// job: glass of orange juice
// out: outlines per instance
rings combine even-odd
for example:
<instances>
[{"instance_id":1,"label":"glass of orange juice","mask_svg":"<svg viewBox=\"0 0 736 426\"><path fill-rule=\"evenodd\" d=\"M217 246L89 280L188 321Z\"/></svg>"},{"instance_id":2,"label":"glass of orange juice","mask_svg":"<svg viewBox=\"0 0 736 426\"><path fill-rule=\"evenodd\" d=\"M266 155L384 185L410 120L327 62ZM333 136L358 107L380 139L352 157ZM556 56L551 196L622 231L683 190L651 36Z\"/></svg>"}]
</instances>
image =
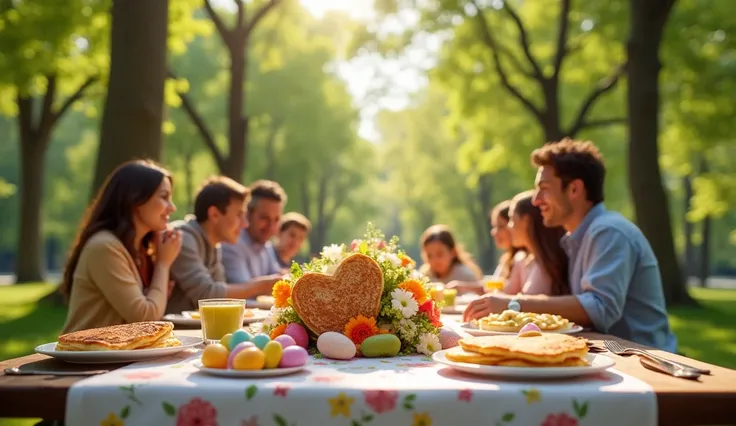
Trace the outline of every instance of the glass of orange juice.
<instances>
[{"instance_id":1,"label":"glass of orange juice","mask_svg":"<svg viewBox=\"0 0 736 426\"><path fill-rule=\"evenodd\" d=\"M431 299L435 301L435 303L439 303L444 302L444 285L441 283L431 283L432 286L429 291Z\"/></svg>"},{"instance_id":2,"label":"glass of orange juice","mask_svg":"<svg viewBox=\"0 0 736 426\"><path fill-rule=\"evenodd\" d=\"M484 285L485 292L491 292L502 291L504 286L504 278L497 276L485 276L483 281Z\"/></svg>"},{"instance_id":3,"label":"glass of orange juice","mask_svg":"<svg viewBox=\"0 0 736 426\"><path fill-rule=\"evenodd\" d=\"M444 305L447 307L451 307L455 306L457 293L457 289L453 288L451 289L445 288L443 292L443 297Z\"/></svg>"},{"instance_id":4,"label":"glass of orange juice","mask_svg":"<svg viewBox=\"0 0 736 426\"><path fill-rule=\"evenodd\" d=\"M245 307L245 299L204 299L199 301L199 310L201 321L203 336L205 344L216 343L225 335L234 332L242 327Z\"/></svg>"}]
</instances>

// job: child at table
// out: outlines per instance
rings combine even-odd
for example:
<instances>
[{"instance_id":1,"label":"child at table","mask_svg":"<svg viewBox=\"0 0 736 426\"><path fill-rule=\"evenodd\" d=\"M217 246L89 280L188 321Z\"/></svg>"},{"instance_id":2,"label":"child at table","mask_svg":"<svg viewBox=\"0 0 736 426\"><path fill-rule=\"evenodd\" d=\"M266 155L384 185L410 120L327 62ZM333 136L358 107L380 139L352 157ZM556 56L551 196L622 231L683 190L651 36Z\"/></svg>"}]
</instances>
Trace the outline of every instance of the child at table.
<instances>
[{"instance_id":1,"label":"child at table","mask_svg":"<svg viewBox=\"0 0 736 426\"><path fill-rule=\"evenodd\" d=\"M570 293L568 282L568 258L559 242L565 232L562 227L545 227L540 209L532 204L533 191L527 191L519 194L513 198L510 207L510 219L509 226L513 246L523 248L528 255L515 263L512 272L503 289L504 293L514 295L518 293L527 294L564 295Z\"/></svg>"},{"instance_id":2,"label":"child at table","mask_svg":"<svg viewBox=\"0 0 736 426\"><path fill-rule=\"evenodd\" d=\"M457 243L449 228L445 225L433 225L424 232L420 241L422 250L421 254L424 264L419 270L434 282L446 283L448 288L458 288L458 293L464 293L461 289L473 284L477 287L483 289L479 281L482 275L480 268L476 265L471 256L461 245Z\"/></svg>"},{"instance_id":3,"label":"child at table","mask_svg":"<svg viewBox=\"0 0 736 426\"><path fill-rule=\"evenodd\" d=\"M160 320L164 314L170 289L169 268L179 252L181 243L180 231L167 231L169 215L176 210L172 200L172 179L170 173L150 162L138 160L125 163L112 172L91 204L83 221L65 270L60 290L68 299L69 309L63 333L86 329L141 321Z\"/></svg>"},{"instance_id":4,"label":"child at table","mask_svg":"<svg viewBox=\"0 0 736 426\"><path fill-rule=\"evenodd\" d=\"M508 226L510 219L509 211L511 204L511 200L505 200L495 206L490 212L489 217L491 228L491 235L497 248L503 251L493 275L506 280L510 278L514 265L521 262L526 256L525 251L513 245L510 230Z\"/></svg>"}]
</instances>

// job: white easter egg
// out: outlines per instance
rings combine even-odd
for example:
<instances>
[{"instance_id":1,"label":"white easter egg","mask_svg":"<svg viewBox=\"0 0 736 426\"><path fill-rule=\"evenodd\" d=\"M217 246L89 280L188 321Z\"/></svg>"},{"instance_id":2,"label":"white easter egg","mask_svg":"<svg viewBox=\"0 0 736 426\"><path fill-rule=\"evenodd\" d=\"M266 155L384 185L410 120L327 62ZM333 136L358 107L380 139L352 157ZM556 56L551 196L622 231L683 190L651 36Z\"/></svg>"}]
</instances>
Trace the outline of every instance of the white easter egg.
<instances>
[{"instance_id":1,"label":"white easter egg","mask_svg":"<svg viewBox=\"0 0 736 426\"><path fill-rule=\"evenodd\" d=\"M319 351L324 357L341 360L348 360L354 358L356 354L356 348L354 343L346 336L340 333L334 332L325 332L318 337L317 342L317 347Z\"/></svg>"}]
</instances>

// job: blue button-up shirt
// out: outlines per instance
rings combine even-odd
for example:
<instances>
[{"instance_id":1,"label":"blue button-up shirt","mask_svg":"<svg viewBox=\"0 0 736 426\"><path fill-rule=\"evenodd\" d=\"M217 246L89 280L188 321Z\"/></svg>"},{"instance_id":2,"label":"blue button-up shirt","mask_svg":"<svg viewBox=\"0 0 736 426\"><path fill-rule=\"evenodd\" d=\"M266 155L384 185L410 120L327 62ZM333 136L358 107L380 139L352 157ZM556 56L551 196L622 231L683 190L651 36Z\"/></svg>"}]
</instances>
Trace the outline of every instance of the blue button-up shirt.
<instances>
[{"instance_id":1,"label":"blue button-up shirt","mask_svg":"<svg viewBox=\"0 0 736 426\"><path fill-rule=\"evenodd\" d=\"M280 273L281 270L271 253L270 247L272 243L270 241L265 244L260 244L253 241L248 234L246 230L243 230L237 243L233 244L221 243L222 261L225 271L227 282L232 284L237 283L243 283L262 276Z\"/></svg>"},{"instance_id":2,"label":"blue button-up shirt","mask_svg":"<svg viewBox=\"0 0 736 426\"><path fill-rule=\"evenodd\" d=\"M658 263L650 244L638 227L619 214L607 210L600 202L589 211L577 229L562 238L561 244L569 259L569 279L571 290L587 313L597 331L630 340L641 344L675 353L677 346L677 340L670 330Z\"/></svg>"}]
</instances>

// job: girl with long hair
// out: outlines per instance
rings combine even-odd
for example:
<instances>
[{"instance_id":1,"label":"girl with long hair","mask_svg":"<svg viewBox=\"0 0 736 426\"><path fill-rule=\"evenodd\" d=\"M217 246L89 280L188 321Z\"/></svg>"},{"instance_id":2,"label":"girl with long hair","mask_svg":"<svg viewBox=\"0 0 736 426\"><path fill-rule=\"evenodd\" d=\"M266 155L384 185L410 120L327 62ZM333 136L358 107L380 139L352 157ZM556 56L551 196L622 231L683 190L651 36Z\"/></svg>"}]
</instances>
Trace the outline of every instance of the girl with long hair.
<instances>
[{"instance_id":1,"label":"girl with long hair","mask_svg":"<svg viewBox=\"0 0 736 426\"><path fill-rule=\"evenodd\" d=\"M425 275L429 277L431 281L448 284L448 288L457 287L459 292L463 291L462 284L473 284L481 289L479 281L483 273L473 260L471 255L456 241L449 228L445 225L433 225L422 234L420 241L422 251L421 255L424 263L420 270Z\"/></svg>"},{"instance_id":2,"label":"girl with long hair","mask_svg":"<svg viewBox=\"0 0 736 426\"><path fill-rule=\"evenodd\" d=\"M141 321L158 320L164 315L169 291L169 268L179 252L181 244L181 232L167 230L170 214L176 210L172 200L172 178L168 171L148 161L138 160L125 163L111 173L86 212L66 266L60 290L69 301L69 310L63 332Z\"/></svg>"},{"instance_id":3,"label":"girl with long hair","mask_svg":"<svg viewBox=\"0 0 736 426\"><path fill-rule=\"evenodd\" d=\"M568 279L568 259L560 244L560 240L565 234L565 230L561 227L545 227L539 208L532 205L533 191L526 191L515 196L511 202L509 226L513 245L524 249L528 254L524 259L519 261L512 269L512 273L504 288L504 292L510 294L532 294L563 295L570 294Z\"/></svg>"},{"instance_id":4,"label":"girl with long hair","mask_svg":"<svg viewBox=\"0 0 736 426\"><path fill-rule=\"evenodd\" d=\"M511 232L508 225L510 220L509 212L511 204L511 200L505 200L495 206L490 212L489 217L491 228L491 235L497 248L503 252L499 259L497 267L494 272L494 276L499 277L505 280L510 278L513 267L516 261L523 259L526 253L513 245L511 237Z\"/></svg>"}]
</instances>

